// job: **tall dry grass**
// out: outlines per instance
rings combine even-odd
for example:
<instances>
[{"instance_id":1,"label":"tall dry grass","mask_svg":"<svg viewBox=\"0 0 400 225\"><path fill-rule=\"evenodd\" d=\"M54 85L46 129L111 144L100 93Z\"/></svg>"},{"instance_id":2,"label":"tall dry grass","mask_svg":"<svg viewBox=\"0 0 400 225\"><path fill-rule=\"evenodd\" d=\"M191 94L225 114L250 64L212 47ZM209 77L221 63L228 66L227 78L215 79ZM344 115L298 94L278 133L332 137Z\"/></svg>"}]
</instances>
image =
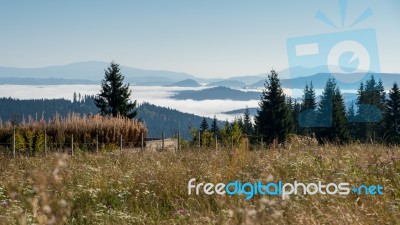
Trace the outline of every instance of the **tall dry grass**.
<instances>
[{"instance_id":1,"label":"tall dry grass","mask_svg":"<svg viewBox=\"0 0 400 225\"><path fill-rule=\"evenodd\" d=\"M0 183L0 222L11 224L400 224L400 148L377 145L323 146L298 143L289 149L283 149L256 151L247 151L247 144L243 142L236 150L189 150L177 152L146 152L117 154L106 152L97 154L81 152L72 158L63 154L55 154L44 157L35 157L1 158ZM228 183L237 180L248 182L259 180L292 182L296 180L306 183L319 181L328 182L348 182L355 185L364 184L368 185L379 184L384 186L384 195L357 195L352 193L347 196L331 195L297 195L284 200L279 196L256 196L247 201L244 196L188 195L187 184L190 178L196 178L198 182Z\"/></svg>"},{"instance_id":2,"label":"tall dry grass","mask_svg":"<svg viewBox=\"0 0 400 225\"><path fill-rule=\"evenodd\" d=\"M104 147L120 146L121 134L123 141L124 147L135 147L140 145L142 133L145 138L147 130L143 124L136 120L128 119L124 117L103 117L99 115L84 116L82 117L77 114L70 114L64 118L58 115L51 120L46 122L44 119L35 119L31 117L16 126L16 148L18 152L32 153L43 152L45 147L45 134L46 136L46 142L48 149L59 150L67 147L71 147L71 143L72 136L74 141L74 147L89 150L94 150L97 142ZM12 147L13 125L9 120L4 125L0 125L0 143L8 143L8 151Z\"/></svg>"}]
</instances>

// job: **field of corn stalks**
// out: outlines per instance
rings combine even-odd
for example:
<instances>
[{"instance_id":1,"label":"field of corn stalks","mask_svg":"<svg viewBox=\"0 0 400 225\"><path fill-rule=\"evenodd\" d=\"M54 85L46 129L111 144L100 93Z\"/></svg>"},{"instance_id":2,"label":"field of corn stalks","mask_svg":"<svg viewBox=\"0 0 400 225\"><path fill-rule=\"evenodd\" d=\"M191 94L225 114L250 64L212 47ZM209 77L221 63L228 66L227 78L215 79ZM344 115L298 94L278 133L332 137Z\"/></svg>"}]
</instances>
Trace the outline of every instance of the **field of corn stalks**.
<instances>
[{"instance_id":1,"label":"field of corn stalks","mask_svg":"<svg viewBox=\"0 0 400 225\"><path fill-rule=\"evenodd\" d=\"M100 149L112 150L119 146L121 137L125 147L139 147L142 135L146 136L147 131L144 125L136 120L130 120L126 118L120 117L115 118L111 117L103 117L99 115L87 116L82 117L77 114L70 114L67 118L63 118L57 115L51 120L46 122L44 119L34 119L30 117L25 121L15 126L15 145L16 151L20 154L29 155L33 155L37 153L43 153L46 149L50 151L71 148L73 137L73 144L75 149L88 150L92 151L96 148L96 144L100 143ZM12 149L14 125L9 121L4 124L0 123L0 142L2 146L0 149L3 153L8 152Z\"/></svg>"},{"instance_id":2,"label":"field of corn stalks","mask_svg":"<svg viewBox=\"0 0 400 225\"><path fill-rule=\"evenodd\" d=\"M298 138L285 148L248 151L246 140L233 149L221 149L217 151L209 149L188 149L177 152L108 152L92 153L79 150L74 157L66 154L55 153L44 156L29 157L25 156L0 158L0 224L400 224L400 148L377 145L360 145L336 146L330 145L322 146L308 143ZM384 186L384 195L359 195L352 193L346 196L334 195L296 195L284 200L279 196L256 196L247 201L244 195L188 195L188 181L192 178L196 178L198 182L226 183L238 180L244 182L254 182L258 180L293 182L347 182L351 184L380 185Z\"/></svg>"}]
</instances>

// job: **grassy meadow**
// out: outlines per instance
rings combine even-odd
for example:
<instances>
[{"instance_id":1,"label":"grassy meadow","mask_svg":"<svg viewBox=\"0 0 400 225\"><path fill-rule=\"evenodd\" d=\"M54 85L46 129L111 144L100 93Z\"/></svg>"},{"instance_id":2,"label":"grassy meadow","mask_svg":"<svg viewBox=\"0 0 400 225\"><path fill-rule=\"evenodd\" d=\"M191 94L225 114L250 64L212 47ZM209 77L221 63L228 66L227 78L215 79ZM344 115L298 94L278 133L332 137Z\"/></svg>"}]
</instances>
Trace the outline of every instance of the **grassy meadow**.
<instances>
[{"instance_id":1,"label":"grassy meadow","mask_svg":"<svg viewBox=\"0 0 400 225\"><path fill-rule=\"evenodd\" d=\"M189 149L176 152L104 152L98 153L76 152L74 157L59 153L43 156L38 155L34 157L22 156L15 158L4 157L0 159L0 224L244 224L400 224L400 148L377 145L365 145L357 144L342 146L308 144L294 136L286 148L270 150L247 150L245 140L235 149L208 150L204 149ZM256 196L247 201L244 196L188 195L187 185L190 178L196 178L197 182L231 182L237 180L248 182L259 180L292 182L296 180L304 183L321 181L325 183L336 182L348 182L352 184L380 184L384 186L384 194L379 196L350 194L347 196L331 195L292 195L288 200L282 200L281 196Z\"/></svg>"}]
</instances>

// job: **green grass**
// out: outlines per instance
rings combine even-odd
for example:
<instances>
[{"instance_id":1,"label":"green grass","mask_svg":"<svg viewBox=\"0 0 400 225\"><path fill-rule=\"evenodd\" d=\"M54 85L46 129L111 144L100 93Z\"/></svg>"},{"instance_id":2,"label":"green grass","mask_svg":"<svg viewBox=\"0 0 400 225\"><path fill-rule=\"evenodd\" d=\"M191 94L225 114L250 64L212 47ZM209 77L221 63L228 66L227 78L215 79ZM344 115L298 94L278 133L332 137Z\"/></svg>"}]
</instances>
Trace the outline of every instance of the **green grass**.
<instances>
[{"instance_id":1,"label":"green grass","mask_svg":"<svg viewBox=\"0 0 400 225\"><path fill-rule=\"evenodd\" d=\"M235 150L183 150L177 153L167 152L118 153L104 153L92 154L79 152L73 157L61 154L55 154L45 157L0 158L0 223L15 224L278 224L400 224L400 149L376 145L322 146L314 145L310 146L297 142L284 149L255 151L247 151L244 144ZM327 183L347 181L351 184L382 184L385 189L384 195L374 196L351 194L347 196L309 195L291 196L287 201L278 196L256 196L249 200L245 200L245 196L188 195L187 184L190 178L196 178L198 182L230 182L238 179L244 182L262 180L292 182L296 180L304 183L320 181Z\"/></svg>"}]
</instances>

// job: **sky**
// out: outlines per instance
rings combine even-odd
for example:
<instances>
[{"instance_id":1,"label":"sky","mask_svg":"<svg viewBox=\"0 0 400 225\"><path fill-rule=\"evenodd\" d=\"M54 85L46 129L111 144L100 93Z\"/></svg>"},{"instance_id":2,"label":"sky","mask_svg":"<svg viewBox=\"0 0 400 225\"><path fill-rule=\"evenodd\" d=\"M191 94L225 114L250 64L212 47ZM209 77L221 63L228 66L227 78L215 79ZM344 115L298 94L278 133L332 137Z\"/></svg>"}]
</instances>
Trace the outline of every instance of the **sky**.
<instances>
[{"instance_id":1,"label":"sky","mask_svg":"<svg viewBox=\"0 0 400 225\"><path fill-rule=\"evenodd\" d=\"M118 0L114 1L96 0L70 0L66 1L56 0L0 0L0 66L23 67L40 67L65 64L83 61L115 61L122 65L145 69L157 69L189 73L199 77L210 78L219 78L240 75L253 75L263 73L271 69L282 70L289 67L286 45L286 40L290 38L347 31L368 28L373 28L376 32L381 72L400 72L399 60L400 46L400 0L348 0L344 26L342 28L339 0L310 0L306 1L288 0L273 1L259 0L250 1L238 0L141 0ZM369 7L373 15L349 29L349 25ZM314 17L318 10L336 24L338 28L327 25Z\"/></svg>"}]
</instances>

